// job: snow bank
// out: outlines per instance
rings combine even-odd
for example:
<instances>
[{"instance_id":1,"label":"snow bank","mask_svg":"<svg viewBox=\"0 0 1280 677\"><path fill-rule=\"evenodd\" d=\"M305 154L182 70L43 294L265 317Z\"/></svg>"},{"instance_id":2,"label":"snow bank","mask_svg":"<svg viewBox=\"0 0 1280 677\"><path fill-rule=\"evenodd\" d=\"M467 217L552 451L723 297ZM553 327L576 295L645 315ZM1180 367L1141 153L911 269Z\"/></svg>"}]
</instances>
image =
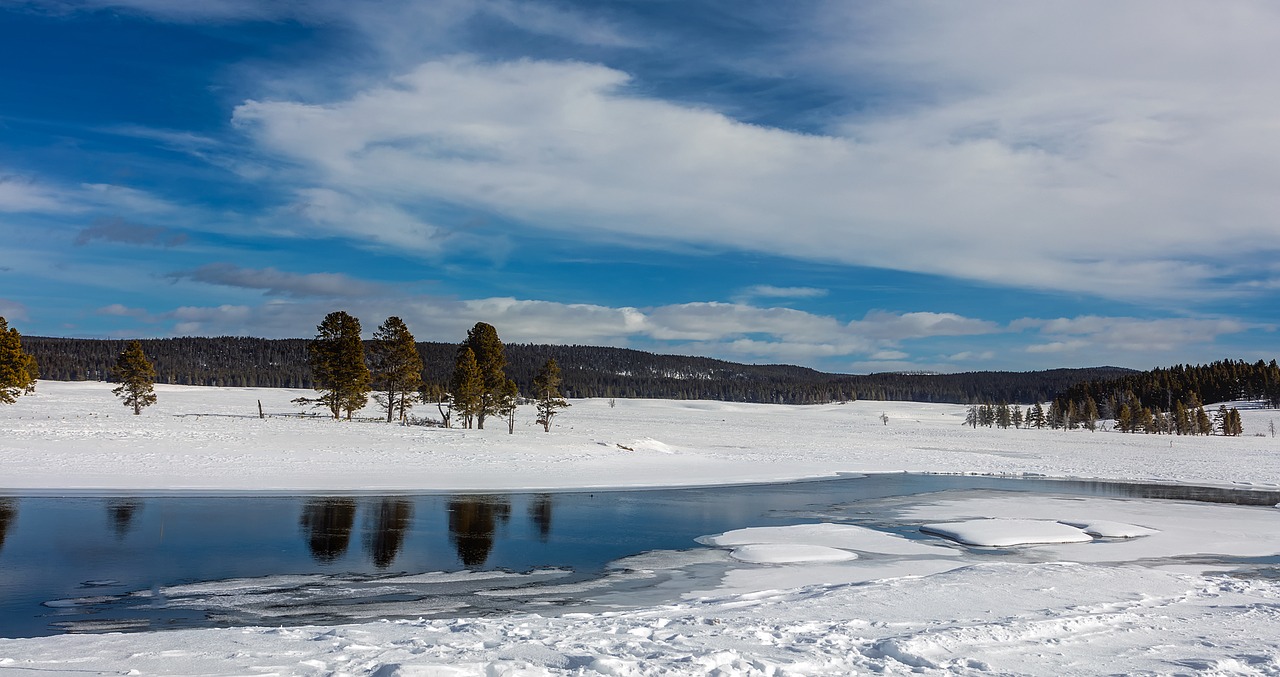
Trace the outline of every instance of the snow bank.
<instances>
[{"instance_id":1,"label":"snow bank","mask_svg":"<svg viewBox=\"0 0 1280 677\"><path fill-rule=\"evenodd\" d=\"M157 386L158 402L136 417L121 405L106 382L41 382L36 392L0 409L0 490L25 491L96 490L333 492L495 491L641 487L762 482L862 473L907 471L1176 481L1234 487L1280 487L1280 458L1271 439L1249 436L1265 429L1274 411L1244 410L1245 437L1174 437L1079 431L971 429L962 425L965 408L957 405L880 402L801 406L621 399L613 408L604 400L576 400L548 434L534 424L532 407L521 407L514 436L501 424L479 431L301 417L292 400L314 391ZM269 416L258 419L258 401Z\"/></svg>"}]
</instances>

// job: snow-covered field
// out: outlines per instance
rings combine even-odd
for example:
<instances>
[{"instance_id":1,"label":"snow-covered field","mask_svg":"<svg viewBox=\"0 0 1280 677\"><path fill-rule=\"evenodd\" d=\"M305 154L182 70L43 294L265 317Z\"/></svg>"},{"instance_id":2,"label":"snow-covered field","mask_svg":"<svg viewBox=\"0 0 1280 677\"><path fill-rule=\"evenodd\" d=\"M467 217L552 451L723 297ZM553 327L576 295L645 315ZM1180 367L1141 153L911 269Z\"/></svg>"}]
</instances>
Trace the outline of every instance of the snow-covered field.
<instances>
[{"instance_id":1,"label":"snow-covered field","mask_svg":"<svg viewBox=\"0 0 1280 677\"><path fill-rule=\"evenodd\" d=\"M318 674L441 675L645 674L802 675L870 672L951 674L1280 674L1280 578L1258 574L1256 563L1220 563L1226 557L1280 557L1280 509L1132 499L972 496L906 505L887 500L879 508L964 541L1002 547L1012 554L994 558L944 539L915 541L853 525L811 525L706 535L707 555L735 563L718 584L658 607L586 614L382 622L334 627L246 628L0 640L0 672L19 674ZM158 387L159 403L135 418L111 396L108 384L41 382L37 393L0 409L0 491L49 493L64 490L412 492L655 486L780 480L848 472L909 471L1053 476L1189 483L1268 489L1280 488L1280 442L1264 434L1277 411L1243 409L1245 436L1201 438L1056 431L974 430L962 426L964 406L866 402L811 407L633 400L576 400L549 434L533 426L531 411L523 411L514 436L498 421L481 432L274 416L258 419L258 399L268 414L294 413L300 391Z\"/></svg>"}]
</instances>

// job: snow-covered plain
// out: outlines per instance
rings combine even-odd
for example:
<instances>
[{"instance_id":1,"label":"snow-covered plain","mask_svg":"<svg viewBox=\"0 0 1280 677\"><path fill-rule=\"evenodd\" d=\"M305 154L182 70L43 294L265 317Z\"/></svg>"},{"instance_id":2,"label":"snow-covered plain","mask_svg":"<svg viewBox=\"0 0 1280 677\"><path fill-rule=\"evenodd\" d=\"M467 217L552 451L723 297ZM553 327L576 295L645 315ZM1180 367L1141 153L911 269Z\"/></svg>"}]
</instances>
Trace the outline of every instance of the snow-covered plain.
<instances>
[{"instance_id":1,"label":"snow-covered plain","mask_svg":"<svg viewBox=\"0 0 1280 677\"><path fill-rule=\"evenodd\" d=\"M332 627L245 628L0 640L0 670L17 674L318 674L461 675L643 674L802 675L869 672L945 674L1280 674L1280 578L1236 557L1280 558L1280 509L1089 497L1011 496L996 494L909 501L885 498L875 509L912 524L977 524L985 544L1049 523L1082 543L969 548L943 538L921 542L851 524L802 525L706 535L704 556L735 563L717 584L659 606L598 613L380 622ZM735 483L888 471L1007 474L1191 483L1259 489L1280 488L1280 444L1264 433L1275 411L1244 409L1245 437L1207 438L965 428L961 406L866 402L808 407L634 400L573 402L550 434L534 427L531 411L523 411L514 436L496 420L483 432L279 416L258 419L258 399L268 414L290 414L301 391L158 387L159 403L135 418L112 397L108 384L40 382L37 393L0 410L0 491L50 493L72 490L382 492L538 490Z\"/></svg>"}]
</instances>

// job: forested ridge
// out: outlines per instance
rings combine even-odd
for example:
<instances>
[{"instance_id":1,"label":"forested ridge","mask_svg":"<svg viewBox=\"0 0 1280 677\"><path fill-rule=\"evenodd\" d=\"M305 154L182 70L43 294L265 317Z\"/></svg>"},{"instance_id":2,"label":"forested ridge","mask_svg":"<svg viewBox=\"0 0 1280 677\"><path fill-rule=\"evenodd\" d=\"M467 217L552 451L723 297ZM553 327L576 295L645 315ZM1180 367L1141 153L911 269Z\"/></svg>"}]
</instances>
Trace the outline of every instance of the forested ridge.
<instances>
[{"instance_id":1,"label":"forested ridge","mask_svg":"<svg viewBox=\"0 0 1280 677\"><path fill-rule=\"evenodd\" d=\"M1077 383L1119 378L1134 371L1110 367L1022 372L973 372L953 374L882 373L866 375L832 374L794 365L747 365L709 358L658 354L623 348L570 345L506 344L507 372L523 393L534 392L533 379L549 358L555 360L561 369L562 391L566 397L668 398L797 404L807 404L860 399L960 403L1049 401ZM142 347L155 366L157 383L216 386L314 388L307 352L311 339L267 339L244 337L142 339ZM23 336L23 347L38 360L41 378L53 380L107 380L127 341ZM423 381L446 387L454 367L458 344L422 342L417 344L424 363Z\"/></svg>"},{"instance_id":2,"label":"forested ridge","mask_svg":"<svg viewBox=\"0 0 1280 677\"><path fill-rule=\"evenodd\" d=\"M1241 400L1264 401L1269 407L1280 407L1280 365L1273 359L1269 363L1261 360L1254 362L1223 360L1204 365L1181 365L1099 379L1082 380L1063 391L1055 401L1062 408L1095 402L1104 417L1113 417L1123 405L1135 410L1146 409L1156 412L1170 412L1178 408Z\"/></svg>"}]
</instances>

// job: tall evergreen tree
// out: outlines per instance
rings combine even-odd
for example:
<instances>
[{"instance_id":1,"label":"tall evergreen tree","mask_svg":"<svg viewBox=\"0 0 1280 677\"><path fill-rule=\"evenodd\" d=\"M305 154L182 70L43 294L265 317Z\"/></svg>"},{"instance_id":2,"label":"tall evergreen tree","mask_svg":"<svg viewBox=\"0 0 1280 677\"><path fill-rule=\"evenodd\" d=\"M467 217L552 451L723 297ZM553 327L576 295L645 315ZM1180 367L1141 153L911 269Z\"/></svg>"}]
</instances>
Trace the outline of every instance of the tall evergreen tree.
<instances>
[{"instance_id":1,"label":"tall evergreen tree","mask_svg":"<svg viewBox=\"0 0 1280 677\"><path fill-rule=\"evenodd\" d=\"M33 392L36 380L39 376L35 358L23 351L21 337L16 329L8 327L7 320L0 315L0 403L7 404L15 402L18 396Z\"/></svg>"},{"instance_id":2,"label":"tall evergreen tree","mask_svg":"<svg viewBox=\"0 0 1280 677\"><path fill-rule=\"evenodd\" d=\"M328 408L336 420L345 412L347 419L351 419L353 412L366 406L371 388L371 375L365 360L359 320L343 311L336 311L328 314L317 328L318 334L308 347L308 355L316 390L321 392L319 402Z\"/></svg>"},{"instance_id":3,"label":"tall evergreen tree","mask_svg":"<svg viewBox=\"0 0 1280 677\"><path fill-rule=\"evenodd\" d=\"M559 410L571 406L560 394L561 375L559 367L553 357L547 361L534 379L534 386L537 399L537 418L536 422L544 427L544 432L549 432L553 420Z\"/></svg>"},{"instance_id":4,"label":"tall evergreen tree","mask_svg":"<svg viewBox=\"0 0 1280 677\"><path fill-rule=\"evenodd\" d=\"M502 392L508 379L505 373L506 358L503 346L496 330L492 325L479 321L468 333L464 344L473 351L482 382L482 390L480 394L480 405L475 415L477 429L483 429L486 416L496 414L502 398Z\"/></svg>"},{"instance_id":5,"label":"tall evergreen tree","mask_svg":"<svg viewBox=\"0 0 1280 677\"><path fill-rule=\"evenodd\" d=\"M471 428L481 407L484 384L473 350L465 344L458 349L455 367L450 384L451 408L457 413L463 428Z\"/></svg>"},{"instance_id":6,"label":"tall evergreen tree","mask_svg":"<svg viewBox=\"0 0 1280 677\"><path fill-rule=\"evenodd\" d=\"M118 357L113 374L120 385L111 392L122 399L125 406L132 408L135 415L140 415L142 408L155 403L157 399L153 387L156 375L155 369L144 353L140 341L134 340L129 343L127 347Z\"/></svg>"},{"instance_id":7,"label":"tall evergreen tree","mask_svg":"<svg viewBox=\"0 0 1280 677\"><path fill-rule=\"evenodd\" d=\"M423 365L414 337L401 318L392 315L374 333L370 357L373 386L380 392L379 402L386 408L388 423L397 416L403 422L407 411L412 405L411 399L421 385Z\"/></svg>"}]
</instances>

